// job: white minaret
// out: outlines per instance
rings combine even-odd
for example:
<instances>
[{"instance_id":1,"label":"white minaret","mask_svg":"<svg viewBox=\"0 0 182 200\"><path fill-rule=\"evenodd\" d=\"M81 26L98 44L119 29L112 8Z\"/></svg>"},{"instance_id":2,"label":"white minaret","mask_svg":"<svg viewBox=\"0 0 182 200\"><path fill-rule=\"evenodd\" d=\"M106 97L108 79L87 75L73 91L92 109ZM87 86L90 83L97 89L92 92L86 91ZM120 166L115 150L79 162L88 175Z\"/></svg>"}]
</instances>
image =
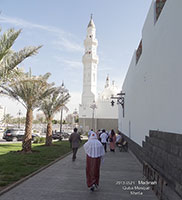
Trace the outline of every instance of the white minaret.
<instances>
[{"instance_id":1,"label":"white minaret","mask_svg":"<svg viewBox=\"0 0 182 200\"><path fill-rule=\"evenodd\" d=\"M92 18L92 14L91 17L91 18L87 28L87 35L85 40L84 41L85 53L83 56L82 60L84 68L83 71L83 84L82 101L82 105L89 105L93 103L96 99L97 91L97 67L98 61L97 50L98 42L96 38L95 37L96 30L95 25Z\"/></svg>"},{"instance_id":2,"label":"white minaret","mask_svg":"<svg viewBox=\"0 0 182 200\"><path fill-rule=\"evenodd\" d=\"M94 23L91 14L91 18L87 28L87 33L86 38L84 41L85 52L82 59L83 65L83 85L82 98L81 103L79 107L79 120L83 127L87 127L88 123L92 123L93 111L90 106L96 101L97 93L97 67L98 61L97 50L98 42L96 38L95 39L96 31L95 25Z\"/></svg>"},{"instance_id":3,"label":"white minaret","mask_svg":"<svg viewBox=\"0 0 182 200\"><path fill-rule=\"evenodd\" d=\"M111 108L110 102L110 98L112 94L117 94L119 91L115 92L115 85L111 89L109 78L109 76L107 76L104 90L100 96L104 98L97 98L97 69L98 61L97 50L98 42L95 37L96 33L96 29L91 14L91 18L87 28L87 33L86 38L84 41L85 52L82 59L83 65L83 87L81 103L79 106L79 127L81 132L88 132L92 128L95 130L99 129L104 128L108 130L112 128L117 130L118 122L118 110L117 106Z\"/></svg>"}]
</instances>

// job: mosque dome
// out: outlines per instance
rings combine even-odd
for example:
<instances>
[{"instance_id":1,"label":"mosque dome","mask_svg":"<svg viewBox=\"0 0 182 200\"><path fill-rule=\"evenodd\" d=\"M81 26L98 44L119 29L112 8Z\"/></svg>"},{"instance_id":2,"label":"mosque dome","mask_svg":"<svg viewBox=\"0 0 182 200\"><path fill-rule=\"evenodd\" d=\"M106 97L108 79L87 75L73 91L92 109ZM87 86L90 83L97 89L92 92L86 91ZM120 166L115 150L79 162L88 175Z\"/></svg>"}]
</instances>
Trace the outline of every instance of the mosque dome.
<instances>
[{"instance_id":1,"label":"mosque dome","mask_svg":"<svg viewBox=\"0 0 182 200\"><path fill-rule=\"evenodd\" d=\"M113 80L111 85L110 86L109 77L110 76L107 76L106 81L105 87L103 91L101 92L99 96L100 100L108 100L110 101L111 96L115 96L119 91L117 87L116 88L115 83Z\"/></svg>"}]
</instances>

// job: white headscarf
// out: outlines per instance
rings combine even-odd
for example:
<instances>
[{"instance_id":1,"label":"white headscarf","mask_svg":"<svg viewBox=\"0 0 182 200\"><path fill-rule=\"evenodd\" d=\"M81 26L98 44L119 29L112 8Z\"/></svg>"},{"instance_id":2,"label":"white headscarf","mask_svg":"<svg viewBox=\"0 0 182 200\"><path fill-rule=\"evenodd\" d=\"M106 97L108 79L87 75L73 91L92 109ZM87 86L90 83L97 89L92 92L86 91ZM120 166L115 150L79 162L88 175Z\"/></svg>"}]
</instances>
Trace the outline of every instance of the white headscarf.
<instances>
[{"instance_id":1,"label":"white headscarf","mask_svg":"<svg viewBox=\"0 0 182 200\"><path fill-rule=\"evenodd\" d=\"M88 138L90 138L91 134L94 133L91 129L88 133Z\"/></svg>"},{"instance_id":2,"label":"white headscarf","mask_svg":"<svg viewBox=\"0 0 182 200\"><path fill-rule=\"evenodd\" d=\"M95 134L93 131L89 138L87 142L84 144L84 148L85 152L89 157L96 158L103 156L105 153L104 147L103 146L99 140L97 138L96 132Z\"/></svg>"}]
</instances>

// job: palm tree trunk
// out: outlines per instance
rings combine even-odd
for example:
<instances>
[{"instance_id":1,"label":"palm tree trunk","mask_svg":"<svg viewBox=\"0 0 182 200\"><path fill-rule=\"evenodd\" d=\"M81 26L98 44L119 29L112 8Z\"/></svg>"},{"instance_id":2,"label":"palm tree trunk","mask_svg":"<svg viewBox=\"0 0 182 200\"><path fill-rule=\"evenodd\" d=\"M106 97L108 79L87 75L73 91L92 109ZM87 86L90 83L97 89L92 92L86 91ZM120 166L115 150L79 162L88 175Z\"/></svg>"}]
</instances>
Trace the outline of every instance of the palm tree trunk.
<instances>
[{"instance_id":1,"label":"palm tree trunk","mask_svg":"<svg viewBox=\"0 0 182 200\"><path fill-rule=\"evenodd\" d=\"M27 109L26 118L25 130L25 134L22 145L22 152L28 153L26 152L31 152L32 149L31 148L32 132L32 128L33 114L33 110L31 109Z\"/></svg>"},{"instance_id":2,"label":"palm tree trunk","mask_svg":"<svg viewBox=\"0 0 182 200\"><path fill-rule=\"evenodd\" d=\"M52 119L48 120L47 128L46 139L46 144L44 145L49 146L53 145L52 144L52 120L50 120Z\"/></svg>"}]
</instances>

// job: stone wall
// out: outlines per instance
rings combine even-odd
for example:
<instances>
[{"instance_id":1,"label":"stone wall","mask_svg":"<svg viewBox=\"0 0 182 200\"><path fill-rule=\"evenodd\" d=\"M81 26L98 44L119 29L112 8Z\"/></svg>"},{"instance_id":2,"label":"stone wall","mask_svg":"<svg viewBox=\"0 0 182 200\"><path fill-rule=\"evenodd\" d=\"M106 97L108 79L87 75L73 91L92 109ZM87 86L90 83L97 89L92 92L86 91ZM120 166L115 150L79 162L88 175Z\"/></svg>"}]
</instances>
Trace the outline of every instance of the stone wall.
<instances>
[{"instance_id":1,"label":"stone wall","mask_svg":"<svg viewBox=\"0 0 182 200\"><path fill-rule=\"evenodd\" d=\"M104 129L110 131L108 130L114 129L116 132L118 129L118 119L97 119L97 129Z\"/></svg>"},{"instance_id":2,"label":"stone wall","mask_svg":"<svg viewBox=\"0 0 182 200\"><path fill-rule=\"evenodd\" d=\"M153 188L155 192L159 199L166 200L178 200L182 199L182 135L180 134L170 133L152 130L149 132L149 136L146 136L146 142L143 141L143 147L142 147L133 141L129 138L127 136L123 135L128 142L129 148L135 155L144 166L144 168L148 167L147 168L149 174L148 178L152 177L152 179L156 179L158 185L154 188Z\"/></svg>"},{"instance_id":3,"label":"stone wall","mask_svg":"<svg viewBox=\"0 0 182 200\"><path fill-rule=\"evenodd\" d=\"M108 131L112 129L114 129L116 132L118 129L118 119L103 119L105 118L94 119L94 122L92 118L79 118L79 126L82 126L84 132L89 132L87 131L93 128L94 130L103 129L107 130Z\"/></svg>"}]
</instances>

